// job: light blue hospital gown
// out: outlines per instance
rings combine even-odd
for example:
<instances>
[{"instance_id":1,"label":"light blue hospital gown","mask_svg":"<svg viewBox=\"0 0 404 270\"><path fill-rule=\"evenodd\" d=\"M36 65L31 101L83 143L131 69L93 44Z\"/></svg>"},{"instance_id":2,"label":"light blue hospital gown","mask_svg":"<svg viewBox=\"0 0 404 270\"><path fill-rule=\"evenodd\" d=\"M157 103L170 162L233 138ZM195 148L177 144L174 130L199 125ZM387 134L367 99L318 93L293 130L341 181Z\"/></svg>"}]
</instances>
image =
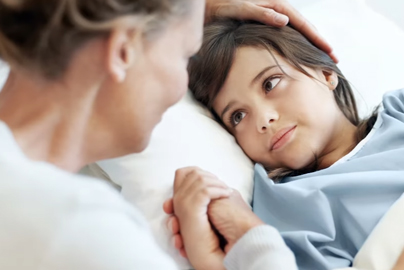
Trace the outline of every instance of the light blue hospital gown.
<instances>
[{"instance_id":1,"label":"light blue hospital gown","mask_svg":"<svg viewBox=\"0 0 404 270\"><path fill-rule=\"evenodd\" d=\"M404 90L398 90L385 95L383 99L384 110L379 113L377 124L381 125L374 132L372 136L360 150L346 161L317 172L299 176L285 178L280 184L274 184L265 171L260 165L256 165L253 204L254 212L265 222L277 228L281 233L285 241L294 253L300 270L316 270L331 269L350 266L355 256L373 229L390 207L404 192Z\"/></svg>"}]
</instances>

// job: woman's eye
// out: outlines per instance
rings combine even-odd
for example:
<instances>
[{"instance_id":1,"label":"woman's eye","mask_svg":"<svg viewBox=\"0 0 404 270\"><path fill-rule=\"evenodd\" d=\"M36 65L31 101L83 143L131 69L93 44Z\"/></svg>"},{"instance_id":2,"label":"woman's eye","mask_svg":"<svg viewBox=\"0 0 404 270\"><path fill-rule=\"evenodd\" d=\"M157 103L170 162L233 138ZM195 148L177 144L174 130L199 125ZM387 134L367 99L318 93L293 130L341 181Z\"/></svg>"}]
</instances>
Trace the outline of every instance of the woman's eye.
<instances>
[{"instance_id":1,"label":"woman's eye","mask_svg":"<svg viewBox=\"0 0 404 270\"><path fill-rule=\"evenodd\" d=\"M242 120L245 117L246 113L244 112L234 112L236 113L232 114L231 120L231 124L234 126L238 125Z\"/></svg>"},{"instance_id":2,"label":"woman's eye","mask_svg":"<svg viewBox=\"0 0 404 270\"><path fill-rule=\"evenodd\" d=\"M264 82L263 87L266 93L270 92L271 90L275 88L278 83L280 82L281 78L279 77L272 77L274 78L270 78L265 81Z\"/></svg>"}]
</instances>

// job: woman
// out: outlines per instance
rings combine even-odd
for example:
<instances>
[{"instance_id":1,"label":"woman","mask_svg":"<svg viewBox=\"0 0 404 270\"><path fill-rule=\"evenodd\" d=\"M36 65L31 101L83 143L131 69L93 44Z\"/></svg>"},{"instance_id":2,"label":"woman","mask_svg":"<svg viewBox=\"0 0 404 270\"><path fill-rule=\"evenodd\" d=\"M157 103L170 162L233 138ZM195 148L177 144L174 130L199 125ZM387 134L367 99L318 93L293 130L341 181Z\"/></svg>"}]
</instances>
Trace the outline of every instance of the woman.
<instances>
[{"instance_id":1,"label":"woman","mask_svg":"<svg viewBox=\"0 0 404 270\"><path fill-rule=\"evenodd\" d=\"M355 100L349 83L329 56L315 47L296 31L289 27L276 28L258 23L226 20L213 23L206 27L202 49L190 63L190 88L197 99L213 112L217 119L235 138L245 153L255 162L264 165L256 167L253 203L255 215L241 202L232 207L230 200L209 204L207 215L217 230L223 234L231 247L250 228L261 227L262 221L275 227L282 233L283 238L296 256L299 269L333 269L350 266L355 256L378 222L404 192L404 162L402 158L404 154L404 89L384 95L384 110L362 121L358 116ZM226 188L215 176L197 169L188 168L178 173L174 190L174 209L182 228L189 226L182 218L194 212L202 212L208 201L205 194L218 194L218 187ZM195 260L195 236L181 230L188 257ZM273 240L279 237L277 231L260 236ZM182 246L182 239L177 237L177 248ZM229 224L228 219L236 219Z\"/></svg>"},{"instance_id":2,"label":"woman","mask_svg":"<svg viewBox=\"0 0 404 270\"><path fill-rule=\"evenodd\" d=\"M18 1L0 0L0 57L11 66L10 76L0 94L0 145L1 213L3 220L0 225L0 269L175 269L174 263L158 249L141 214L127 204L109 187L95 180L72 174L86 164L99 160L141 151L147 146L150 134L166 109L180 99L187 89L187 61L200 47L205 2L201 0L142 0L132 1L116 0L56 1L24 0ZM265 6L258 6L252 1L227 1L208 1L209 14L261 19L266 22L273 21L275 25L285 25L288 18L270 9L271 7L289 16L296 25L304 25L301 17L284 1L265 1ZM318 41L315 31L306 24L301 30ZM329 46L321 38L318 44L331 53ZM276 16L280 16L281 21L275 22Z\"/></svg>"}]
</instances>

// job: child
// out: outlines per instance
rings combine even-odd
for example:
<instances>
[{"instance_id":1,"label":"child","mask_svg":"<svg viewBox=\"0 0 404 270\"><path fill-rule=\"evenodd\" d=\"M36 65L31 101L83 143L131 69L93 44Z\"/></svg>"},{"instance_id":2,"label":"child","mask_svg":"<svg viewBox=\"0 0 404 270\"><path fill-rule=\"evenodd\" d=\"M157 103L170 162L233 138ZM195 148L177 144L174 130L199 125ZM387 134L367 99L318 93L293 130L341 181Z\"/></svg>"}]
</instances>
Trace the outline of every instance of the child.
<instances>
[{"instance_id":1,"label":"child","mask_svg":"<svg viewBox=\"0 0 404 270\"><path fill-rule=\"evenodd\" d=\"M261 164L256 166L253 210L262 220L278 229L291 250L295 253L299 269L331 269L350 266L354 257L379 220L389 208L404 193L404 89L386 95L383 101L384 111L376 111L364 121L359 118L354 97L348 82L330 57L307 41L301 34L289 27L275 28L257 23L227 20L213 23L206 28L202 49L189 65L190 87L196 98L213 112L219 122L233 135L246 154L255 162Z\"/></svg>"}]
</instances>

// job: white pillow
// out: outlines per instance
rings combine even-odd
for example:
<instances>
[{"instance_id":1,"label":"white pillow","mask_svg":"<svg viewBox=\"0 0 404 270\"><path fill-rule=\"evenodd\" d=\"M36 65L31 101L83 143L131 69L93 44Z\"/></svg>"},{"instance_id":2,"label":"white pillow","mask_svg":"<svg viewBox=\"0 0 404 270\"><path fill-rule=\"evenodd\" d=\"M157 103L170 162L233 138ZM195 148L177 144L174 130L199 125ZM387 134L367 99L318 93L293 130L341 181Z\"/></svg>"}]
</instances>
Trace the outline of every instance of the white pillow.
<instances>
[{"instance_id":1,"label":"white pillow","mask_svg":"<svg viewBox=\"0 0 404 270\"><path fill-rule=\"evenodd\" d=\"M252 182L252 164L236 144L233 138L220 127L206 110L202 108L188 95L182 102L169 110L153 134L150 145L144 153L98 163L114 182L122 187L122 194L145 214L159 243L179 264L182 269L188 269L190 265L177 254L169 240L170 233L166 230L165 223L166 217L161 208L164 200L171 196L174 173L176 169L186 166L197 166L210 171L241 192L246 200L251 200ZM404 34L389 21L371 10L360 0L340 0L322 1L314 0L314 4L301 10L304 15L317 26L320 31L334 47L340 60L340 68L355 87L362 116L366 114L381 101L382 93L404 86L404 82L399 71L404 60L403 50L404 46Z\"/></svg>"},{"instance_id":2,"label":"white pillow","mask_svg":"<svg viewBox=\"0 0 404 270\"><path fill-rule=\"evenodd\" d=\"M171 235L166 228L166 216L162 209L163 202L172 195L172 188L175 172L179 168L190 166L198 166L215 174L230 186L240 191L243 197L247 202L251 202L253 183L253 164L247 157L236 143L234 138L212 119L211 113L195 102L189 92L180 103L169 109L153 133L149 147L143 153L131 155L112 160L97 163L109 176L115 183L122 187L123 196L141 210L151 225L152 230L160 246L173 257L181 269L187 269L191 268L187 260L183 259L175 249L170 241Z\"/></svg>"}]
</instances>

